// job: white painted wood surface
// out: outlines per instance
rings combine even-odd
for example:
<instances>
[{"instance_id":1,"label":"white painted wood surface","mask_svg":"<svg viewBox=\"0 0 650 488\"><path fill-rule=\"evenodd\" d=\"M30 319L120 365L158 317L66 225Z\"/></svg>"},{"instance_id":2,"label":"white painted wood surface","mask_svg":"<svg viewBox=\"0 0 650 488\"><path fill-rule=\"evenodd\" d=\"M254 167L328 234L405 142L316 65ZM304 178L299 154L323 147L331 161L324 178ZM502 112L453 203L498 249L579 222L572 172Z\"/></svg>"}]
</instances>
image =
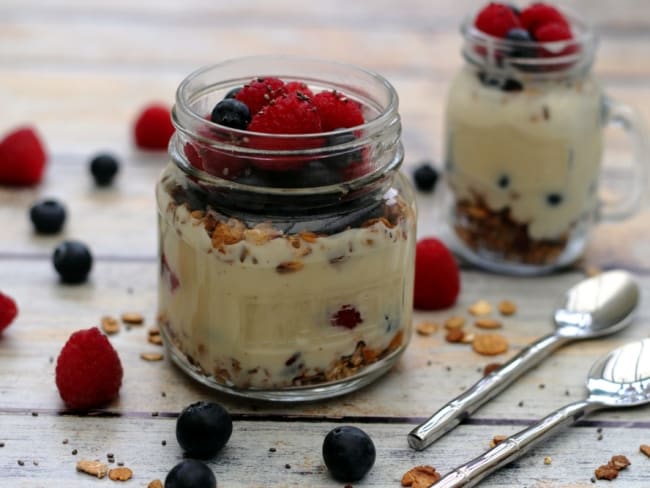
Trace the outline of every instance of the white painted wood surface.
<instances>
[{"instance_id":1,"label":"white painted wood surface","mask_svg":"<svg viewBox=\"0 0 650 488\"><path fill-rule=\"evenodd\" d=\"M135 471L127 486L142 486L164 475L182 456L174 437L174 418L185 405L202 398L222 402L235 416L234 434L226 449L209 463L222 487L342 486L325 472L319 450L326 431L341 422L358 425L372 435L379 452L372 473L354 486L397 487L402 474L416 464L431 464L443 473L483 452L493 435L513 433L554 409L584 395L583 380L592 361L625 341L648 336L650 329L650 219L647 208L633 220L599 226L584 263L604 267L620 266L635 272L643 291L641 311L633 327L615 336L565 347L475 414L473 418L421 454L409 450L405 435L413 426L478 379L488 362L506 360L534 339L551 331L550 312L561 293L584 276L580 267L540 279L508 278L464 268L462 296L454 309L437 313L417 313L415 320L441 321L479 299L516 301L520 312L504 321L511 351L495 358L480 357L467 346L446 343L441 331L430 337L414 336L405 356L388 376L363 390L336 400L293 406L255 404L219 395L189 380L167 361L152 364L139 359L140 352L159 349L146 341L146 327L154 322L156 302L156 235L153 187L166 155L144 154L132 148L129 126L139 107L152 100L172 101L175 87L188 72L204 64L236 56L269 52L315 55L355 63L381 72L393 82L400 93L408 171L419 158L440 159L444 92L459 62L457 24L464 13L478 5L468 0L378 2L208 1L107 2L4 0L0 5L0 133L23 122L33 122L45 138L51 157L45 182L33 190L0 189L0 289L16 298L22 313L0 340L0 461L0 487L83 487L112 483L75 472L77 459L104 458L109 451ZM650 461L637 451L640 443L650 443L650 409L602 412L569 429L480 484L487 487L588 487L595 468L615 454L626 454L633 463L611 486L650 487ZM54 360L71 331L97 325L101 316L135 310L146 315L147 325L124 330L111 338L123 361L126 374L120 398L97 417L66 416L54 385ZM650 121L650 4L641 0L616 2L579 0L566 3L590 16L603 32L596 71L611 94L638 107ZM49 261L54 246L64 237L87 241L97 259L89 282L81 286L61 286ZM63 199L70 213L63 235L45 238L33 235L26 213L32 202L47 195ZM98 150L113 150L123 160L122 172L112 189L96 191L87 172L87 159ZM420 195L419 234L427 235L439 232L442 194ZM629 156L621 134L613 134L608 157L621 164ZM618 184L620 172L614 167L605 182Z\"/></svg>"}]
</instances>

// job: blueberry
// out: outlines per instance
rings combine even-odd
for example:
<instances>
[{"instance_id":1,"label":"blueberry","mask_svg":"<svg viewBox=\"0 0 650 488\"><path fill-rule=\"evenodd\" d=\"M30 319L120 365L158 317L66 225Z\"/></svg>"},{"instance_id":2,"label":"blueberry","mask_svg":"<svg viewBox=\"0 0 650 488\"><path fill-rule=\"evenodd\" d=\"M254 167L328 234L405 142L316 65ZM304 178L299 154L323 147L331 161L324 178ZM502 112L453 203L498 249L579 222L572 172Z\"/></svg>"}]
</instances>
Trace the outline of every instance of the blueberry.
<instances>
[{"instance_id":1,"label":"blueberry","mask_svg":"<svg viewBox=\"0 0 650 488\"><path fill-rule=\"evenodd\" d=\"M415 170L413 174L415 184L418 190L425 192L429 192L433 191L437 182L439 177L438 172L431 164L430 162L422 162Z\"/></svg>"},{"instance_id":2,"label":"blueberry","mask_svg":"<svg viewBox=\"0 0 650 488\"><path fill-rule=\"evenodd\" d=\"M486 73L481 71L477 75L479 79L484 86L496 88L506 92L519 91L523 90L523 84L519 81L515 79L511 78L503 79L497 78Z\"/></svg>"},{"instance_id":3,"label":"blueberry","mask_svg":"<svg viewBox=\"0 0 650 488\"><path fill-rule=\"evenodd\" d=\"M375 447L371 439L364 431L352 426L342 426L334 429L328 433L324 440L322 450L324 461L333 477L342 482L352 482L357 481L364 477L374 464L376 455Z\"/></svg>"},{"instance_id":4,"label":"blueberry","mask_svg":"<svg viewBox=\"0 0 650 488\"><path fill-rule=\"evenodd\" d=\"M216 104L211 114L211 121L218 124L237 129L244 130L246 129L251 119L251 114L247 105L240 101L232 98L227 98Z\"/></svg>"},{"instance_id":5,"label":"blueberry","mask_svg":"<svg viewBox=\"0 0 650 488\"><path fill-rule=\"evenodd\" d=\"M164 488L216 488L217 484L216 478L210 468L204 463L200 461L191 459L186 459L178 464L170 470L165 479Z\"/></svg>"},{"instance_id":6,"label":"blueberry","mask_svg":"<svg viewBox=\"0 0 650 488\"><path fill-rule=\"evenodd\" d=\"M215 455L228 441L232 433L232 420L227 410L220 405L215 403L201 401L188 406L181 412L176 425L176 435L179 445L191 456L202 458L207 458Z\"/></svg>"},{"instance_id":7,"label":"blueberry","mask_svg":"<svg viewBox=\"0 0 650 488\"><path fill-rule=\"evenodd\" d=\"M549 206L557 206L561 204L563 200L563 196L561 194L557 193L551 193L547 195L546 199Z\"/></svg>"},{"instance_id":8,"label":"blueberry","mask_svg":"<svg viewBox=\"0 0 650 488\"><path fill-rule=\"evenodd\" d=\"M326 165L333 168L343 168L353 163L356 163L363 160L362 152L361 149L354 149L338 154L334 154L326 159ZM336 146L350 143L356 140L356 136L350 131L333 133L325 138L325 146ZM336 129L337 131L344 129Z\"/></svg>"},{"instance_id":9,"label":"blueberry","mask_svg":"<svg viewBox=\"0 0 650 488\"><path fill-rule=\"evenodd\" d=\"M119 161L113 156L109 154L99 154L90 161L90 171L94 179L97 186L107 186L111 184L119 169Z\"/></svg>"},{"instance_id":10,"label":"blueberry","mask_svg":"<svg viewBox=\"0 0 650 488\"><path fill-rule=\"evenodd\" d=\"M87 246L80 241L68 240L61 243L55 250L53 256L53 263L63 282L73 284L80 283L86 280L87 276L91 269L93 260L90 252Z\"/></svg>"},{"instance_id":11,"label":"blueberry","mask_svg":"<svg viewBox=\"0 0 650 488\"><path fill-rule=\"evenodd\" d=\"M497 179L497 184L500 188L504 189L509 187L510 185L510 179L508 175L502 175Z\"/></svg>"},{"instance_id":12,"label":"blueberry","mask_svg":"<svg viewBox=\"0 0 650 488\"><path fill-rule=\"evenodd\" d=\"M505 39L510 41L525 42L529 42L533 41L529 33L526 29L520 28L513 28L508 30L505 36Z\"/></svg>"},{"instance_id":13,"label":"blueberry","mask_svg":"<svg viewBox=\"0 0 650 488\"><path fill-rule=\"evenodd\" d=\"M529 43L534 41L528 31L522 28L512 28L506 34L505 39L514 43ZM519 45L517 46L513 46L510 50L509 55L513 57L526 58L533 58L537 56L537 51L534 46L526 45Z\"/></svg>"},{"instance_id":14,"label":"blueberry","mask_svg":"<svg viewBox=\"0 0 650 488\"><path fill-rule=\"evenodd\" d=\"M236 87L227 92L227 93L224 97L224 99L234 99L241 89L243 87Z\"/></svg>"},{"instance_id":15,"label":"blueberry","mask_svg":"<svg viewBox=\"0 0 650 488\"><path fill-rule=\"evenodd\" d=\"M46 199L33 205L30 210L30 218L34 226L35 230L38 234L56 234L61 230L66 218L66 211L63 205L56 200L50 199Z\"/></svg>"}]
</instances>

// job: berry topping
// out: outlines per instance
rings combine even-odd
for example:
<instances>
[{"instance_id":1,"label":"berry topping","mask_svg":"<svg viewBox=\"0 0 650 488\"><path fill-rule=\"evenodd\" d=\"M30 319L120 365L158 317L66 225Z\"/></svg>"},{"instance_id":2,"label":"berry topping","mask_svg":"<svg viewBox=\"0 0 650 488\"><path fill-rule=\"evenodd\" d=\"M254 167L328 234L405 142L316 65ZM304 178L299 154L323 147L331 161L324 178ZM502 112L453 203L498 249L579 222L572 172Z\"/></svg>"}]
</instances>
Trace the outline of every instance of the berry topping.
<instances>
[{"instance_id":1,"label":"berry topping","mask_svg":"<svg viewBox=\"0 0 650 488\"><path fill-rule=\"evenodd\" d=\"M56 270L64 283L73 284L84 282L91 269L93 260L90 252L87 246L79 241L69 240L61 243L55 250L53 256L53 263Z\"/></svg>"},{"instance_id":2,"label":"berry topping","mask_svg":"<svg viewBox=\"0 0 650 488\"><path fill-rule=\"evenodd\" d=\"M505 37L506 33L511 29L521 27L519 19L510 7L500 3L492 2L480 11L475 21L475 26L481 31L487 34L501 38Z\"/></svg>"},{"instance_id":3,"label":"berry topping","mask_svg":"<svg viewBox=\"0 0 650 488\"><path fill-rule=\"evenodd\" d=\"M164 484L164 488L217 488L217 483L216 479L210 468L204 463L200 461L191 459L186 459L177 464L166 476Z\"/></svg>"},{"instance_id":4,"label":"berry topping","mask_svg":"<svg viewBox=\"0 0 650 488\"><path fill-rule=\"evenodd\" d=\"M519 42L529 42L533 41L532 37L527 30L519 27L513 28L507 31L506 36L505 34L505 39L512 41Z\"/></svg>"},{"instance_id":5,"label":"berry topping","mask_svg":"<svg viewBox=\"0 0 650 488\"><path fill-rule=\"evenodd\" d=\"M48 199L39 202L33 205L30 210L30 218L34 226L35 230L38 234L56 234L60 231L65 221L66 215L66 211L63 205L57 201L52 199Z\"/></svg>"},{"instance_id":6,"label":"berry topping","mask_svg":"<svg viewBox=\"0 0 650 488\"><path fill-rule=\"evenodd\" d=\"M87 409L99 407L117 398L122 381L123 371L119 357L117 353L106 336L102 334L98 328L94 327L86 330L80 330L72 334L61 351L57 361L56 370L56 384L60 394L67 407L74 409Z\"/></svg>"},{"instance_id":7,"label":"berry topping","mask_svg":"<svg viewBox=\"0 0 650 488\"><path fill-rule=\"evenodd\" d=\"M140 149L157 150L163 150L167 148L170 139L174 132L174 128L172 124L169 109L164 105L153 104L146 107L138 116L134 126L134 135L136 144Z\"/></svg>"},{"instance_id":8,"label":"berry topping","mask_svg":"<svg viewBox=\"0 0 650 488\"><path fill-rule=\"evenodd\" d=\"M364 124L364 119L360 104L352 100L340 93L335 91L324 91L317 94L313 97L313 103L317 108L320 118L323 131L330 131L342 128L349 128Z\"/></svg>"},{"instance_id":9,"label":"berry topping","mask_svg":"<svg viewBox=\"0 0 650 488\"><path fill-rule=\"evenodd\" d=\"M176 436L179 444L186 452L190 456L202 458L207 458L215 455L228 441L232 432L232 420L226 409L219 404L202 401L186 406L177 419L176 430Z\"/></svg>"},{"instance_id":10,"label":"berry topping","mask_svg":"<svg viewBox=\"0 0 650 488\"><path fill-rule=\"evenodd\" d=\"M228 91L224 97L224 99L234 99L239 92L242 88L243 87L236 87Z\"/></svg>"},{"instance_id":11,"label":"berry topping","mask_svg":"<svg viewBox=\"0 0 650 488\"><path fill-rule=\"evenodd\" d=\"M563 200L563 198L562 194L558 193L551 193L547 195L546 199L549 206L557 206L561 204Z\"/></svg>"},{"instance_id":12,"label":"berry topping","mask_svg":"<svg viewBox=\"0 0 650 488\"><path fill-rule=\"evenodd\" d=\"M363 322L361 315L353 306L348 304L349 305L344 305L331 317L330 321L332 325L342 327L349 329L353 329L359 324Z\"/></svg>"},{"instance_id":13,"label":"berry topping","mask_svg":"<svg viewBox=\"0 0 650 488\"><path fill-rule=\"evenodd\" d=\"M356 482L365 476L373 466L376 456L375 447L371 439L363 430L350 426L341 426L333 429L326 436L323 443L322 450L324 461L332 476L337 480L343 482Z\"/></svg>"},{"instance_id":14,"label":"berry topping","mask_svg":"<svg viewBox=\"0 0 650 488\"><path fill-rule=\"evenodd\" d=\"M303 95L298 92L294 92L277 98L270 104L261 111L256 114L249 125L248 130L255 132L274 134L305 134L321 132L322 127L318 112L315 106L309 97Z\"/></svg>"},{"instance_id":15,"label":"berry topping","mask_svg":"<svg viewBox=\"0 0 650 488\"><path fill-rule=\"evenodd\" d=\"M247 105L240 101L233 98L229 98L219 101L211 112L211 121L218 124L241 130L245 130L251 120L251 114Z\"/></svg>"},{"instance_id":16,"label":"berry topping","mask_svg":"<svg viewBox=\"0 0 650 488\"><path fill-rule=\"evenodd\" d=\"M573 36L569 26L562 23L555 22L544 24L535 31L535 37L538 42L550 42L568 40L572 39Z\"/></svg>"},{"instance_id":17,"label":"berry topping","mask_svg":"<svg viewBox=\"0 0 650 488\"><path fill-rule=\"evenodd\" d=\"M99 154L90 161L90 171L97 186L107 186L111 184L119 169L119 162L112 154Z\"/></svg>"},{"instance_id":18,"label":"berry topping","mask_svg":"<svg viewBox=\"0 0 650 488\"><path fill-rule=\"evenodd\" d=\"M0 184L23 186L35 185L41 181L47 158L42 144L38 136L32 128L24 127L13 131L0 141Z\"/></svg>"},{"instance_id":19,"label":"berry topping","mask_svg":"<svg viewBox=\"0 0 650 488\"><path fill-rule=\"evenodd\" d=\"M418 190L425 192L429 192L433 191L438 180L438 171L432 166L430 162L424 162L418 166L413 173L415 184Z\"/></svg>"},{"instance_id":20,"label":"berry topping","mask_svg":"<svg viewBox=\"0 0 650 488\"><path fill-rule=\"evenodd\" d=\"M9 296L0 292L0 333L10 325L16 317L18 313L18 309L16 304L14 300Z\"/></svg>"},{"instance_id":21,"label":"berry topping","mask_svg":"<svg viewBox=\"0 0 650 488\"><path fill-rule=\"evenodd\" d=\"M525 29L536 37L537 37L537 29L544 25L551 23L560 23L566 25L568 28L568 22L564 15L556 8L547 4L540 2L534 3L523 10L520 15L520 22Z\"/></svg>"},{"instance_id":22,"label":"berry topping","mask_svg":"<svg viewBox=\"0 0 650 488\"><path fill-rule=\"evenodd\" d=\"M315 97L313 93L306 83L297 81L293 81L285 84L285 92L288 93L299 92L308 97L312 98Z\"/></svg>"},{"instance_id":23,"label":"berry topping","mask_svg":"<svg viewBox=\"0 0 650 488\"><path fill-rule=\"evenodd\" d=\"M452 254L442 242L434 238L424 238L417 243L416 250L414 296L414 307L423 310L434 310L448 308L454 304L460 291L460 276L458 266Z\"/></svg>"},{"instance_id":24,"label":"berry topping","mask_svg":"<svg viewBox=\"0 0 650 488\"><path fill-rule=\"evenodd\" d=\"M271 101L284 93L285 86L283 81L276 78L268 77L266 78L259 78L243 86L235 96L235 98L247 105L252 115L256 114Z\"/></svg>"}]
</instances>

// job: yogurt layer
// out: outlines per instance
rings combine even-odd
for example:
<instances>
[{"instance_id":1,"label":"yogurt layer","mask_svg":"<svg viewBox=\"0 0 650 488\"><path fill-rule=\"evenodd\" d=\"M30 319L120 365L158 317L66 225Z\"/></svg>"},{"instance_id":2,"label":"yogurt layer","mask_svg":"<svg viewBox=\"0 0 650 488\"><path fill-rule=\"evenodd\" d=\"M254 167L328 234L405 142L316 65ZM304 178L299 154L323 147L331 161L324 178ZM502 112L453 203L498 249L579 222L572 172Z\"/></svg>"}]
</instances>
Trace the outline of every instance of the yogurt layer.
<instances>
[{"instance_id":1,"label":"yogurt layer","mask_svg":"<svg viewBox=\"0 0 650 488\"><path fill-rule=\"evenodd\" d=\"M360 228L350 228L334 235L324 236L308 233L288 236L273 230L271 223L247 229L241 222L231 220L222 225L244 232L237 242L222 241L205 231L210 212L191 212L186 205L178 205L166 190L159 187L157 194L160 209L167 209L159 215L160 231L161 280L159 294L160 322L168 338L203 373L226 385L244 388L278 388L334 381L358 373L363 367L404 348L410 335L413 288L415 232L413 218L400 218L395 225L385 219L377 219ZM395 201L395 205L410 210L405 204Z\"/></svg>"},{"instance_id":2,"label":"yogurt layer","mask_svg":"<svg viewBox=\"0 0 650 488\"><path fill-rule=\"evenodd\" d=\"M473 200L479 197L493 212L509 208L513 220L526 225L530 239L555 239L568 232L583 217L592 213L597 205L596 193L602 150L601 116L603 103L601 87L591 78L575 82L564 80L524 85L523 91L507 92L483 85L473 69L467 67L460 71L453 83L448 97L447 116L447 160L449 180L458 200Z\"/></svg>"}]
</instances>

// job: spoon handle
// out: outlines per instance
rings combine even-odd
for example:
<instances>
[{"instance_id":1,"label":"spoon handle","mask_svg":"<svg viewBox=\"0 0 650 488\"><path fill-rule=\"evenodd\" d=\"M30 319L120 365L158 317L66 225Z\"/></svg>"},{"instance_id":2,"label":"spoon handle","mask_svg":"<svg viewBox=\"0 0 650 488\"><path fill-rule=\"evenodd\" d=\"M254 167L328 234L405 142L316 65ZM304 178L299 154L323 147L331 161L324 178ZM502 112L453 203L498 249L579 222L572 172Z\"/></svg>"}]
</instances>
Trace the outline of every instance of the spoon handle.
<instances>
[{"instance_id":1,"label":"spoon handle","mask_svg":"<svg viewBox=\"0 0 650 488\"><path fill-rule=\"evenodd\" d=\"M549 354L572 339L551 333L525 348L517 355L497 370L484 377L463 393L445 405L423 423L419 425L408 434L408 440L410 447L416 450L422 450L451 430L486 402L498 394L523 373L537 364Z\"/></svg>"},{"instance_id":2,"label":"spoon handle","mask_svg":"<svg viewBox=\"0 0 650 488\"><path fill-rule=\"evenodd\" d=\"M435 483L433 488L444 488L471 487L496 470L504 466L522 455L529 449L543 440L549 437L560 429L573 423L587 414L602 407L602 404L587 399L567 405L550 414L537 423L515 434L488 451L465 464L458 467Z\"/></svg>"}]
</instances>

